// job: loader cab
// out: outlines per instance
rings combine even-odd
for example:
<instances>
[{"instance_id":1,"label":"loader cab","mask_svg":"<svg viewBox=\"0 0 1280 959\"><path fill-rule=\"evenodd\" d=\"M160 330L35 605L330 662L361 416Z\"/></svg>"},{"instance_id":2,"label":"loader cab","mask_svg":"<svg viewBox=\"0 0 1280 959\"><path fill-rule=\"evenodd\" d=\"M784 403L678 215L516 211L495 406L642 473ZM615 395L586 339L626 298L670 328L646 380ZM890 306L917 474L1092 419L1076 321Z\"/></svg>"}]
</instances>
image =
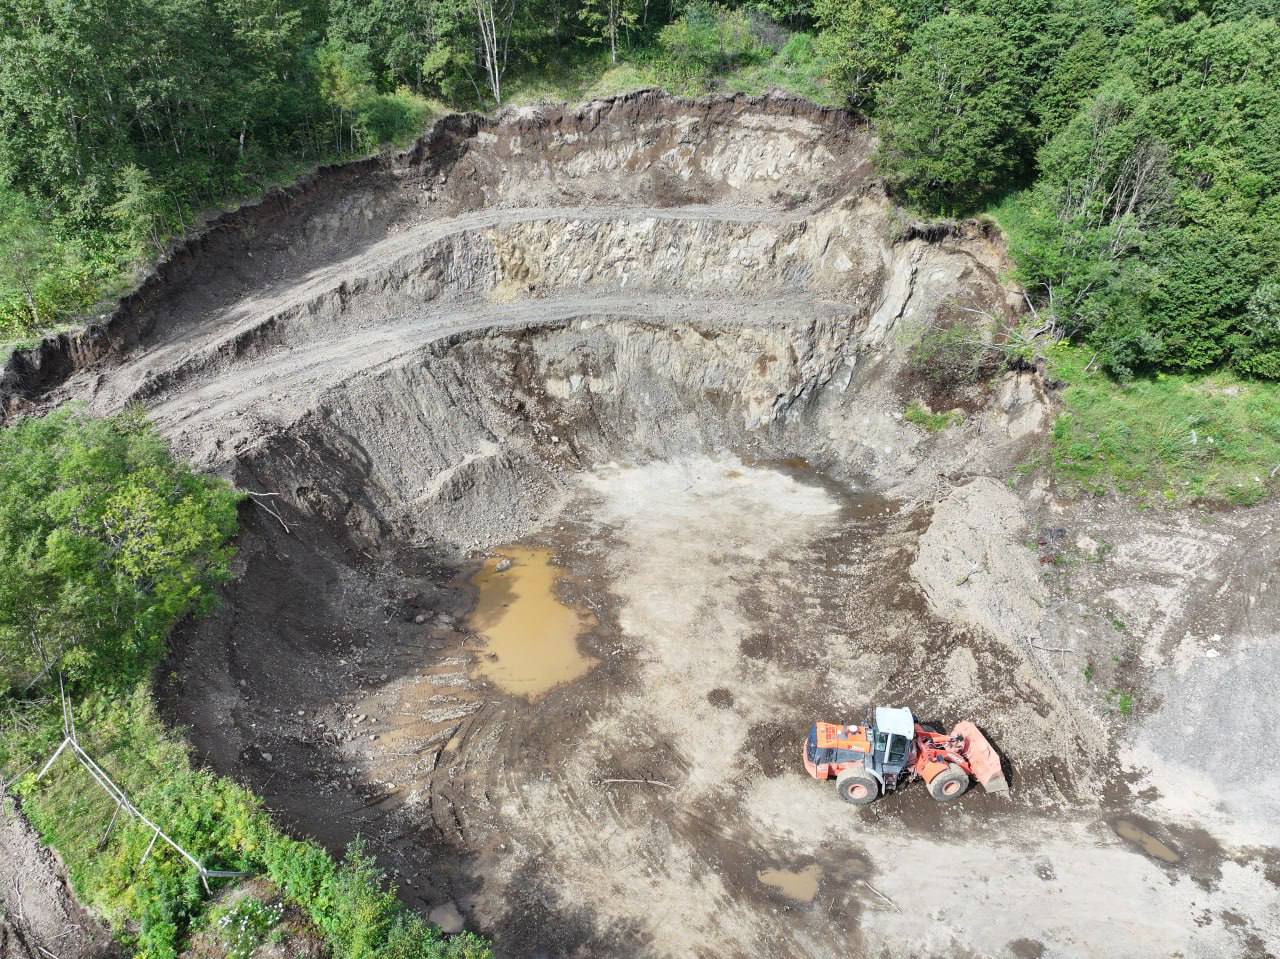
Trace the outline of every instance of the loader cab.
<instances>
[{"instance_id":1,"label":"loader cab","mask_svg":"<svg viewBox=\"0 0 1280 959\"><path fill-rule=\"evenodd\" d=\"M911 748L914 744L915 727L914 718L910 710L906 708L876 707L874 715L873 766L882 776L887 790L896 787L898 777L911 762Z\"/></svg>"}]
</instances>

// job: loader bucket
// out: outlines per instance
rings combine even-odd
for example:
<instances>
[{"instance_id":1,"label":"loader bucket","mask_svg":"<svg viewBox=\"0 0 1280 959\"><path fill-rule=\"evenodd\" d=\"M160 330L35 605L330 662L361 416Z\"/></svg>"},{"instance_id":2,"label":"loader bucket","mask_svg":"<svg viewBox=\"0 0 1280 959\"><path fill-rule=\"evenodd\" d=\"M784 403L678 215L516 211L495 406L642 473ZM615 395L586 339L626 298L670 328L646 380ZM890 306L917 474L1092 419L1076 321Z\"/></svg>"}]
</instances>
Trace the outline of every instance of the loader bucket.
<instances>
[{"instance_id":1,"label":"loader bucket","mask_svg":"<svg viewBox=\"0 0 1280 959\"><path fill-rule=\"evenodd\" d=\"M988 793L1007 792L1009 788L1003 773L1000 756L976 725L966 720L956 724L951 733L952 737L959 736L963 738L965 745L963 753L970 765L974 776Z\"/></svg>"}]
</instances>

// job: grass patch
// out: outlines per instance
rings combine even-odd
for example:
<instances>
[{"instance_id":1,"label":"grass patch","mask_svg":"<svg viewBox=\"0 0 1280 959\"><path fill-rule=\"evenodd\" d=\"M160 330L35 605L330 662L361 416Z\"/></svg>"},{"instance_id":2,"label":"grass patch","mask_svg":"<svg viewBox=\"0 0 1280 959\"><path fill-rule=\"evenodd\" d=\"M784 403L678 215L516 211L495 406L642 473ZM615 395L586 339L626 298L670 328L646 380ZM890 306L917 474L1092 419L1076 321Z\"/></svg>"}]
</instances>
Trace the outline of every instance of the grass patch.
<instances>
[{"instance_id":1,"label":"grass patch","mask_svg":"<svg viewBox=\"0 0 1280 959\"><path fill-rule=\"evenodd\" d=\"M1134 707L1134 699L1131 693L1115 689L1111 689L1109 694L1117 709L1121 715L1127 717L1131 715Z\"/></svg>"},{"instance_id":2,"label":"grass patch","mask_svg":"<svg viewBox=\"0 0 1280 959\"><path fill-rule=\"evenodd\" d=\"M913 401L906 409L904 415L905 420L930 432L941 432L964 421L964 414L958 409L942 412L932 412L923 404L918 401Z\"/></svg>"},{"instance_id":3,"label":"grass patch","mask_svg":"<svg viewBox=\"0 0 1280 959\"><path fill-rule=\"evenodd\" d=\"M1053 468L1060 478L1091 494L1121 492L1154 503L1180 504L1201 501L1248 505L1275 493L1280 468L1280 384L1244 380L1226 371L1197 376L1164 374L1125 383L1116 381L1089 364L1093 354L1084 348L1060 344L1049 351L1049 375L1067 384L1062 396L1064 408L1052 427Z\"/></svg>"},{"instance_id":4,"label":"grass patch","mask_svg":"<svg viewBox=\"0 0 1280 959\"><path fill-rule=\"evenodd\" d=\"M839 105L843 99L832 88L828 78L830 64L818 53L813 35L801 32L792 34L778 52L765 62L741 66L728 72L719 81L724 89L754 95L760 95L775 89L806 98L822 105L833 106Z\"/></svg>"},{"instance_id":5,"label":"grass patch","mask_svg":"<svg viewBox=\"0 0 1280 959\"><path fill-rule=\"evenodd\" d=\"M613 64L607 49L573 46L544 64L512 72L505 81L504 106L520 106L568 102L575 103L659 85L656 75L642 63L626 59Z\"/></svg>"},{"instance_id":6,"label":"grass patch","mask_svg":"<svg viewBox=\"0 0 1280 959\"><path fill-rule=\"evenodd\" d=\"M794 32L778 50L752 62L705 74L674 70L656 46L640 46L621 53L617 63L612 62L607 49L572 47L546 62L510 73L505 83L504 105L519 106L567 102L571 104L648 88L659 88L676 95L695 96L724 91L760 95L776 89L826 105L837 105L840 99L826 79L827 65L817 52L811 34Z\"/></svg>"},{"instance_id":7,"label":"grass patch","mask_svg":"<svg viewBox=\"0 0 1280 959\"><path fill-rule=\"evenodd\" d=\"M340 864L315 843L291 839L277 829L253 792L192 764L186 743L168 732L156 714L147 681L124 694L89 693L77 703L76 720L81 743L140 809L208 867L248 871L266 877L308 916L336 959L488 959L488 944L469 933L446 939L433 927L400 905L386 878L357 844ZM192 866L161 843L139 864L153 836L143 824L122 816L108 834L114 805L70 754L64 754L40 783L28 772L13 788L23 801L23 811L46 843L56 848L66 865L78 898L104 917L140 959L171 959L178 955L191 930L221 920L227 911L211 905ZM19 723L10 715L0 739L0 759L9 771L47 757L62 736L58 704L47 700L25 707ZM251 949L264 939L279 916L247 902L233 911L235 927L223 926L232 948Z\"/></svg>"}]
</instances>

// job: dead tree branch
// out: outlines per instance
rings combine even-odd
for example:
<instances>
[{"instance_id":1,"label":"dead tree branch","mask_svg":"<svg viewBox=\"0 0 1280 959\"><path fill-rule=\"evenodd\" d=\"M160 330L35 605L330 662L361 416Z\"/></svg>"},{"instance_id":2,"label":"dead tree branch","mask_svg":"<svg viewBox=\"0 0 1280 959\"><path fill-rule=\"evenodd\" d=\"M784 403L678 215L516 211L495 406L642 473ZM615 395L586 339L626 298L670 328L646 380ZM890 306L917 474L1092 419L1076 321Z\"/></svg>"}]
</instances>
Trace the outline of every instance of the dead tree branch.
<instances>
[{"instance_id":1,"label":"dead tree branch","mask_svg":"<svg viewBox=\"0 0 1280 959\"><path fill-rule=\"evenodd\" d=\"M291 533L290 528L278 511L274 509L267 503L262 501L259 497L266 497L279 495L272 493L264 493L248 492L248 495L252 498L253 502L278 521L287 534Z\"/></svg>"},{"instance_id":2,"label":"dead tree branch","mask_svg":"<svg viewBox=\"0 0 1280 959\"><path fill-rule=\"evenodd\" d=\"M891 899L877 889L864 879L859 881L861 881L866 888L901 914L902 911L899 906Z\"/></svg>"}]
</instances>

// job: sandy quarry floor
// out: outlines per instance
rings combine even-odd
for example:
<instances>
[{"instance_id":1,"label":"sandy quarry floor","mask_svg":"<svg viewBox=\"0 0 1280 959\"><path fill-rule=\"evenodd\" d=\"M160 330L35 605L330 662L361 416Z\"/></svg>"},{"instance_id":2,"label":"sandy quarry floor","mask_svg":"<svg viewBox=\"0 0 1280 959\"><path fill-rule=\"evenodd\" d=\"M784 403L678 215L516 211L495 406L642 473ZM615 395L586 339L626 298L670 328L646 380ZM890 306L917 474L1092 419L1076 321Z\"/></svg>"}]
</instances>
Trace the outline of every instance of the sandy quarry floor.
<instances>
[{"instance_id":1,"label":"sandy quarry floor","mask_svg":"<svg viewBox=\"0 0 1280 959\"><path fill-rule=\"evenodd\" d=\"M991 728L1025 696L1007 652L989 638L942 624L928 613L908 570L926 514L825 479L800 463L748 464L729 456L598 468L583 476L562 514L528 542L548 548L560 567L559 598L585 615L579 651L591 664L584 676L533 698L505 693L484 678L485 645L460 616L474 595L466 574L454 579L454 613L405 626L417 638L388 648L355 644L346 674L309 690L288 676L231 668L242 688L229 711L242 747L232 761L301 825L336 843L362 832L401 873L408 898L447 927L465 923L495 936L501 955L1261 956L1274 947L1276 890L1266 861L1227 856L1208 833L1160 831L1136 813L1120 781L1102 797L1074 787L1069 762L1040 761L1042 729L1004 727L992 737L1011 762L1013 792L1007 799L975 791L953 806L937 806L919 786L860 810L839 802L831 785L808 780L799 761L799 740L813 719L856 720L871 703L908 703L930 721L979 720ZM225 749L225 730L202 736L197 720L197 744ZM210 668L211 648L180 667L189 674ZM301 716L274 712L283 700L302 704Z\"/></svg>"}]
</instances>

